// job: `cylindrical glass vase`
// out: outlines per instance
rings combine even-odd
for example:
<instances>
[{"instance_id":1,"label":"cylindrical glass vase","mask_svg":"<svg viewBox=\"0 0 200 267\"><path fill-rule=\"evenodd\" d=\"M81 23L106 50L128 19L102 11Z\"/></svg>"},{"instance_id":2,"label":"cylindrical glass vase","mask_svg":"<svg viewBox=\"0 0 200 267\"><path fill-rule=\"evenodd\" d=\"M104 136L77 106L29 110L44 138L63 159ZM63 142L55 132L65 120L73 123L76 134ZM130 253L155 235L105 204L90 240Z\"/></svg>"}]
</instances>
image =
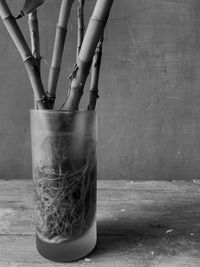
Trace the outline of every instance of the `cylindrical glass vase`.
<instances>
[{"instance_id":1,"label":"cylindrical glass vase","mask_svg":"<svg viewBox=\"0 0 200 267\"><path fill-rule=\"evenodd\" d=\"M34 196L36 212L36 245L39 252L43 256L48 259L59 262L73 261L81 258L88 254L94 247L96 243L96 172L96 113L93 111L63 111L41 110L31 110L30 114L31 122L32 163L34 190Z\"/></svg>"}]
</instances>

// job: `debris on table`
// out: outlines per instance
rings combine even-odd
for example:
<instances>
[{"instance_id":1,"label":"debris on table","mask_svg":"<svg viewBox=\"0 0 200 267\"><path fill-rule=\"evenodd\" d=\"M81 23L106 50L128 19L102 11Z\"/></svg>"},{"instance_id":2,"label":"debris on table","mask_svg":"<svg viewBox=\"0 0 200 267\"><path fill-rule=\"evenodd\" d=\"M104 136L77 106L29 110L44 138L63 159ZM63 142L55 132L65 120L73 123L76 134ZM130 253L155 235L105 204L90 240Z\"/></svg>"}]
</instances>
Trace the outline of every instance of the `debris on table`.
<instances>
[{"instance_id":1,"label":"debris on table","mask_svg":"<svg viewBox=\"0 0 200 267\"><path fill-rule=\"evenodd\" d=\"M200 179L193 179L192 182L196 184L200 184Z\"/></svg>"},{"instance_id":2,"label":"debris on table","mask_svg":"<svg viewBox=\"0 0 200 267\"><path fill-rule=\"evenodd\" d=\"M91 260L92 259L86 258L84 258L84 262L90 262Z\"/></svg>"},{"instance_id":3,"label":"debris on table","mask_svg":"<svg viewBox=\"0 0 200 267\"><path fill-rule=\"evenodd\" d=\"M172 229L167 230L165 233L167 234L171 234L175 231Z\"/></svg>"}]
</instances>

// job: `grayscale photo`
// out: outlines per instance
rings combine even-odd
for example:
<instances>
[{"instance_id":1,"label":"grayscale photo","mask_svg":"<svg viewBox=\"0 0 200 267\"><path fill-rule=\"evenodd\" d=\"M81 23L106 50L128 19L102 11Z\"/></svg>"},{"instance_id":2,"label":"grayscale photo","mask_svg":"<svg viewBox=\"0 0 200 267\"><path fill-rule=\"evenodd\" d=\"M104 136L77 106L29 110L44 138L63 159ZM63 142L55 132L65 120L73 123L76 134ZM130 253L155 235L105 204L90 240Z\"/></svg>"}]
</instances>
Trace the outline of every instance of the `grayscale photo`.
<instances>
[{"instance_id":1,"label":"grayscale photo","mask_svg":"<svg viewBox=\"0 0 200 267\"><path fill-rule=\"evenodd\" d=\"M160 267L200 267L200 0L0 0L0 267Z\"/></svg>"}]
</instances>

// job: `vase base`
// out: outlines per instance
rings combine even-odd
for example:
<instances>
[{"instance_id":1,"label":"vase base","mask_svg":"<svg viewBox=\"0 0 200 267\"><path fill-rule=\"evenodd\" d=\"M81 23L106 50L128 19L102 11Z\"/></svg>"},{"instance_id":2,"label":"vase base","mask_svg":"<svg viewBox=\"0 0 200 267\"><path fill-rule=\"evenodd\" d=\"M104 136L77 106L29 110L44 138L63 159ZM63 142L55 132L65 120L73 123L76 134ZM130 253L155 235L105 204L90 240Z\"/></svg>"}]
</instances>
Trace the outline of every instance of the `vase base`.
<instances>
[{"instance_id":1,"label":"vase base","mask_svg":"<svg viewBox=\"0 0 200 267\"><path fill-rule=\"evenodd\" d=\"M96 244L97 235L96 226L96 222L86 233L77 239L56 244L50 243L45 242L40 239L36 233L36 244L38 252L44 257L52 261L61 262L68 262L77 260L85 256L91 252L94 248Z\"/></svg>"}]
</instances>

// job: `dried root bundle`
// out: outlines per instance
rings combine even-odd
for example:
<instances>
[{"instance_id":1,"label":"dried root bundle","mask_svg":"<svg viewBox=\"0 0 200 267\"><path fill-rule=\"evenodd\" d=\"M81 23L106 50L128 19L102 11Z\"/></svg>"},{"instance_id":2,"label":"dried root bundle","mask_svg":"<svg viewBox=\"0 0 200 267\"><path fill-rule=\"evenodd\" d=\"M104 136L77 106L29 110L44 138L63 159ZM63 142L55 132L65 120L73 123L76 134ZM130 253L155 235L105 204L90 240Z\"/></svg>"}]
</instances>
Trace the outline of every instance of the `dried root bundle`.
<instances>
[{"instance_id":1,"label":"dried root bundle","mask_svg":"<svg viewBox=\"0 0 200 267\"><path fill-rule=\"evenodd\" d=\"M53 168L51 163L49 167L44 158L40 166L35 166L34 173L35 195L35 199L37 219L37 232L41 239L54 243L76 238L81 235L91 227L94 222L96 207L96 159L94 147L94 144L91 143L86 156L84 164L77 170L73 169L73 164L67 156L63 157L63 153L58 147L56 159L60 161L55 165L58 166ZM47 140L48 144L51 140Z\"/></svg>"}]
</instances>

